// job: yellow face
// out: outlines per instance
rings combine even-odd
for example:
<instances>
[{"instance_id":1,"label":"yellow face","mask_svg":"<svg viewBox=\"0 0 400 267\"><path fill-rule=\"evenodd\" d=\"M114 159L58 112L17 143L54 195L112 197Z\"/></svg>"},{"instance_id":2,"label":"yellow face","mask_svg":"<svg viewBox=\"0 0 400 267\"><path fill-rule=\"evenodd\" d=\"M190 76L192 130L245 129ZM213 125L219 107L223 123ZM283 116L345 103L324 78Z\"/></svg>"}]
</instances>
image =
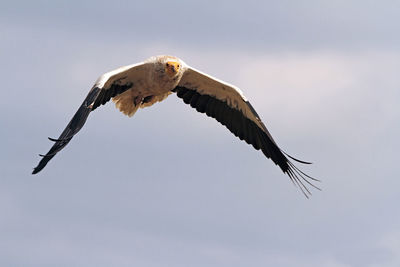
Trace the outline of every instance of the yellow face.
<instances>
[{"instance_id":1,"label":"yellow face","mask_svg":"<svg viewBox=\"0 0 400 267\"><path fill-rule=\"evenodd\" d=\"M181 64L175 61L167 61L165 65L165 71L170 77L174 77L179 71L181 67Z\"/></svg>"}]
</instances>

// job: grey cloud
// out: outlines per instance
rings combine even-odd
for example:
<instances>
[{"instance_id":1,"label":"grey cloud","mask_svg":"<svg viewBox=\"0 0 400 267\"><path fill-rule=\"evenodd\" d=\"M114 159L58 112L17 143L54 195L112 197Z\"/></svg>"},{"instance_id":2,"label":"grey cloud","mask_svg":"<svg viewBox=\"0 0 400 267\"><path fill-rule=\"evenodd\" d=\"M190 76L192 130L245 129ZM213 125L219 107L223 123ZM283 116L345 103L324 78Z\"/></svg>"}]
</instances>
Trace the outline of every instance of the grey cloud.
<instances>
[{"instance_id":1,"label":"grey cloud","mask_svg":"<svg viewBox=\"0 0 400 267\"><path fill-rule=\"evenodd\" d=\"M107 1L60 2L46 1L6 2L2 9L3 24L11 20L20 25L27 25L78 36L86 35L96 41L118 40L123 41L146 41L201 44L212 48L215 44L238 47L247 46L260 49L310 49L335 47L345 49L351 47L354 51L366 45L374 47L398 47L399 39L395 32L399 31L397 16L400 5L395 1L383 1L378 3L374 1L265 1L247 1L243 2L221 1L184 2L180 1L152 1L139 4L135 1L118 1L111 4Z\"/></svg>"}]
</instances>

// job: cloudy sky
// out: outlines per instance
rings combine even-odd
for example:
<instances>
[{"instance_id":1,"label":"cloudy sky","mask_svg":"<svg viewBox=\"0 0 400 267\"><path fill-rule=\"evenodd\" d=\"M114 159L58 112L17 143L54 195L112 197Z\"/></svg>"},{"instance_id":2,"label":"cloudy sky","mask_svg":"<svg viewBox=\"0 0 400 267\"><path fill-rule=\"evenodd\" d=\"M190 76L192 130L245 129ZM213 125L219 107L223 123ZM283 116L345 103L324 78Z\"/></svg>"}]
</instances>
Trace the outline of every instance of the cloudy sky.
<instances>
[{"instance_id":1,"label":"cloudy sky","mask_svg":"<svg viewBox=\"0 0 400 267\"><path fill-rule=\"evenodd\" d=\"M0 266L7 266L260 266L320 266L333 267L356 266L400 267L400 172L397 168L400 128L400 34L400 5L398 1L155 1L3 1L0 6L0 68L3 100L0 106L0 183ZM58 154L40 174L32 177L31 172L39 160L38 154L47 152L51 145L46 136L58 137L99 75L120 66L135 63L157 54L174 54L192 66L240 87L252 103L281 147L294 156L315 163L310 166L299 166L307 173L322 180L322 192L315 191L308 201L281 171L258 151L237 139L216 121L194 111L173 95L163 102L138 112L133 118L125 117L110 104L94 112L83 129L62 152Z\"/></svg>"}]
</instances>

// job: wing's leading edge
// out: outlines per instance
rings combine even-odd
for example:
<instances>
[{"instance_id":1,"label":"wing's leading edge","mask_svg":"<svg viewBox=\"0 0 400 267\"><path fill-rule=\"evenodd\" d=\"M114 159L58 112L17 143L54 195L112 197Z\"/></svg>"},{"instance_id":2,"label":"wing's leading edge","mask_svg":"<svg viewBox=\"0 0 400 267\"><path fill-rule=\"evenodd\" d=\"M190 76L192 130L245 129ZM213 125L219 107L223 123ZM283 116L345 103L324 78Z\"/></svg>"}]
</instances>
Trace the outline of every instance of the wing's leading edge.
<instances>
[{"instance_id":1,"label":"wing's leading edge","mask_svg":"<svg viewBox=\"0 0 400 267\"><path fill-rule=\"evenodd\" d=\"M311 193L307 185L320 189L309 181L319 181L309 176L297 168L287 157L300 163L309 164L308 162L299 160L287 154L279 148L264 124L253 107L240 90L236 87L214 78L194 69L188 67L179 84L174 90L179 98L182 98L184 102L197 110L197 111L215 119L230 130L234 135L250 144L257 150L261 150L266 157L269 158L277 165L290 177L291 181L299 187L307 198Z\"/></svg>"},{"instance_id":2,"label":"wing's leading edge","mask_svg":"<svg viewBox=\"0 0 400 267\"><path fill-rule=\"evenodd\" d=\"M35 174L41 171L52 158L70 142L74 135L78 133L85 123L91 111L95 110L98 107L107 103L110 99L123 93L132 88L140 80L145 76L147 69L145 62L122 67L106 73L99 77L92 89L89 92L87 96L65 129L57 139L49 138L49 140L56 142L51 148L46 155L39 155L43 157L37 166L33 170L32 174Z\"/></svg>"}]
</instances>

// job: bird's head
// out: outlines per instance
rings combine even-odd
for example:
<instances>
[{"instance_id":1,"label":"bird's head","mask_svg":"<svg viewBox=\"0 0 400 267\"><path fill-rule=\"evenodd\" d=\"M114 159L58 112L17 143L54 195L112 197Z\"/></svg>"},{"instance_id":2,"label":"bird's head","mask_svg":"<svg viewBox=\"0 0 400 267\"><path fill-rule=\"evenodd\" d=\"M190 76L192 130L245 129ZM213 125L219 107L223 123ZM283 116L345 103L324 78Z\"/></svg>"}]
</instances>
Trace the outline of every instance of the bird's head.
<instances>
[{"instance_id":1,"label":"bird's head","mask_svg":"<svg viewBox=\"0 0 400 267\"><path fill-rule=\"evenodd\" d=\"M172 78L176 76L180 71L181 67L181 63L180 62L175 60L170 59L166 61L165 64L164 69L165 67L165 73Z\"/></svg>"},{"instance_id":2,"label":"bird's head","mask_svg":"<svg viewBox=\"0 0 400 267\"><path fill-rule=\"evenodd\" d=\"M180 78L183 74L185 68L184 63L183 61L176 57L168 55L161 55L153 57L152 57L147 60L152 63L155 68L155 74L157 74L162 80L167 81L179 81Z\"/></svg>"}]
</instances>

